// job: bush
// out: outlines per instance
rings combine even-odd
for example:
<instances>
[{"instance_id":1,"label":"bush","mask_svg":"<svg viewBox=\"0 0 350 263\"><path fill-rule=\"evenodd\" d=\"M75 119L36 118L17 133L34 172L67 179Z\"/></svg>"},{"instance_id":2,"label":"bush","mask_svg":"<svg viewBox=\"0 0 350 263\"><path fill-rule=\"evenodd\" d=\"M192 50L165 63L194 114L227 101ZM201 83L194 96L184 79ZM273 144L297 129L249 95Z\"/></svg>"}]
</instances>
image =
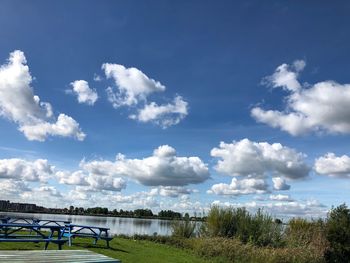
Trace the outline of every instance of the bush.
<instances>
[{"instance_id":1,"label":"bush","mask_svg":"<svg viewBox=\"0 0 350 263\"><path fill-rule=\"evenodd\" d=\"M196 235L195 231L196 229L196 222L192 222L189 218L185 218L184 220L178 220L173 222L172 227L172 236L175 237L182 238L186 238L195 237Z\"/></svg>"},{"instance_id":2,"label":"bush","mask_svg":"<svg viewBox=\"0 0 350 263\"><path fill-rule=\"evenodd\" d=\"M325 254L325 259L326 257L327 262L350 262L350 211L347 206L343 204L331 210L328 216L327 227L327 231L326 235L329 242L329 248Z\"/></svg>"},{"instance_id":3,"label":"bush","mask_svg":"<svg viewBox=\"0 0 350 263\"><path fill-rule=\"evenodd\" d=\"M260 210L258 210L256 214L251 214L244 208L224 208L216 206L213 206L210 210L206 221L200 232L210 237L226 237L231 238L236 237L245 243L251 243L260 246L280 246L282 241L282 225L274 221L272 217Z\"/></svg>"},{"instance_id":4,"label":"bush","mask_svg":"<svg viewBox=\"0 0 350 263\"><path fill-rule=\"evenodd\" d=\"M321 256L324 254L328 247L328 242L326 236L325 224L324 220L320 219L316 221L308 221L305 219L298 218L294 218L289 221L287 228L285 230L285 240L287 247L292 247L307 248L313 250L317 254Z\"/></svg>"}]
</instances>

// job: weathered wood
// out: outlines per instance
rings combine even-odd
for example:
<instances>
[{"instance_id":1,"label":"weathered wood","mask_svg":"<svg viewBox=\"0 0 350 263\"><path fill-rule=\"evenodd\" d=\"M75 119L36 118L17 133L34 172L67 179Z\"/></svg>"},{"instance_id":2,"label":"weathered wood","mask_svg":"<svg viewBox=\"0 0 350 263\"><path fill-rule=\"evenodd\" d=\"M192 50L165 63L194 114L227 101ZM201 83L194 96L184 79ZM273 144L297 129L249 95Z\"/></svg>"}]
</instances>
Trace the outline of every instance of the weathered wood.
<instances>
[{"instance_id":1,"label":"weathered wood","mask_svg":"<svg viewBox=\"0 0 350 263\"><path fill-rule=\"evenodd\" d=\"M0 251L0 262L5 263L33 262L44 263L44 262L73 263L94 263L92 262L101 263L119 263L122 261L115 259L99 254L93 252L88 250L48 250L44 251L40 250L22 251L16 251L12 250L10 251Z\"/></svg>"}]
</instances>

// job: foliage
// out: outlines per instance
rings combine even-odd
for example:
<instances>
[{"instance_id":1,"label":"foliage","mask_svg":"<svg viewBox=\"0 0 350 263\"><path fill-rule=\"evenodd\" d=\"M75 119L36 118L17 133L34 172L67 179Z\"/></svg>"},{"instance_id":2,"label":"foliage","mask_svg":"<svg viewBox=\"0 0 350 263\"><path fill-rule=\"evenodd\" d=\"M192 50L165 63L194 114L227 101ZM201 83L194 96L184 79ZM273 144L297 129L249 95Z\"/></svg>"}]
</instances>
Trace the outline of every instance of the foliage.
<instances>
[{"instance_id":1,"label":"foliage","mask_svg":"<svg viewBox=\"0 0 350 263\"><path fill-rule=\"evenodd\" d=\"M175 212L171 210L161 210L158 214L159 217L164 218L179 218L183 217L181 215L181 213Z\"/></svg>"},{"instance_id":2,"label":"foliage","mask_svg":"<svg viewBox=\"0 0 350 263\"><path fill-rule=\"evenodd\" d=\"M178 220L174 221L172 225L171 224L172 230L172 236L176 237L180 237L187 238L193 237L197 234L195 233L196 227L196 222L192 222L188 217L183 220Z\"/></svg>"},{"instance_id":3,"label":"foliage","mask_svg":"<svg viewBox=\"0 0 350 263\"><path fill-rule=\"evenodd\" d=\"M206 235L212 237L226 237L231 238L235 237L239 239L244 243L251 243L260 246L280 246L282 237L282 225L274 221L272 217L261 210L258 210L256 214L251 214L244 208L234 208L230 207L226 208L214 206L210 210L205 225L200 230L201 236Z\"/></svg>"},{"instance_id":4,"label":"foliage","mask_svg":"<svg viewBox=\"0 0 350 263\"><path fill-rule=\"evenodd\" d=\"M329 242L329 248L325 255L327 262L349 262L350 258L350 211L347 206L343 204L331 210L328 216L327 231L326 235Z\"/></svg>"},{"instance_id":5,"label":"foliage","mask_svg":"<svg viewBox=\"0 0 350 263\"><path fill-rule=\"evenodd\" d=\"M326 236L326 223L323 219L309 221L305 219L297 218L292 218L289 222L287 227L285 231L285 239L287 247L292 247L309 248L315 250L318 254L323 255L328 246L328 242Z\"/></svg>"}]
</instances>

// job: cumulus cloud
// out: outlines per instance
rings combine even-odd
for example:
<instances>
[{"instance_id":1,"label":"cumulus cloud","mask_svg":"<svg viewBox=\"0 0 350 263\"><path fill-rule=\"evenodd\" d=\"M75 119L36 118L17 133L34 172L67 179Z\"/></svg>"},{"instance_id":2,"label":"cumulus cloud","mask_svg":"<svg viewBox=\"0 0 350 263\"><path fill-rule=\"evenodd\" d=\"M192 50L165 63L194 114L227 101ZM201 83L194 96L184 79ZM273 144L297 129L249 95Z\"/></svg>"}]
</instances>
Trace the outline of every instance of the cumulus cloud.
<instances>
[{"instance_id":1,"label":"cumulus cloud","mask_svg":"<svg viewBox=\"0 0 350 263\"><path fill-rule=\"evenodd\" d=\"M270 144L266 142L253 142L248 139L244 139L240 141L234 141L230 144L222 142L220 143L219 148L213 148L210 155L219 159L215 168L219 172L232 176L252 176L257 177L269 174L277 175L283 177L291 179L297 179L307 177L310 169L305 162L305 155L297 152L293 149L289 148L278 143Z\"/></svg>"},{"instance_id":2,"label":"cumulus cloud","mask_svg":"<svg viewBox=\"0 0 350 263\"><path fill-rule=\"evenodd\" d=\"M236 195L259 194L263 194L268 192L268 184L262 179L251 178L239 180L237 178L233 178L231 184L220 183L218 184L213 185L210 190L206 191L211 194L224 195Z\"/></svg>"},{"instance_id":3,"label":"cumulus cloud","mask_svg":"<svg viewBox=\"0 0 350 263\"><path fill-rule=\"evenodd\" d=\"M190 184L195 184L203 182L208 179L210 175L206 164L198 157L180 157L176 156L176 150L168 145L164 145L155 149L152 156L141 159L126 159L123 155L119 154L114 162L110 161L98 161L82 162L80 167L92 174L100 175L121 176L126 176L136 180L143 185L152 186L184 186Z\"/></svg>"},{"instance_id":4,"label":"cumulus cloud","mask_svg":"<svg viewBox=\"0 0 350 263\"><path fill-rule=\"evenodd\" d=\"M287 105L283 111L273 110L265 110L260 107L254 107L251 111L251 115L259 122L264 123L272 127L281 129L295 136L307 133L314 131L318 132L339 133L345 134L350 133L350 84L340 84L334 81L325 81L310 85L302 85L298 80L299 72L305 67L305 62L301 61L297 61L291 66L284 64L278 67L273 75L266 78L264 82L276 88L281 87L290 93L285 99Z\"/></svg>"},{"instance_id":5,"label":"cumulus cloud","mask_svg":"<svg viewBox=\"0 0 350 263\"><path fill-rule=\"evenodd\" d=\"M338 156L340 157L337 156L333 153L328 153L324 156L320 157L317 159L315 161L314 169L318 174L339 177L343 177L350 178L350 157L346 155Z\"/></svg>"},{"instance_id":6,"label":"cumulus cloud","mask_svg":"<svg viewBox=\"0 0 350 263\"><path fill-rule=\"evenodd\" d=\"M40 181L45 182L48 178L52 176L54 171L54 166L50 165L47 160L42 159L38 159L32 162L21 159L15 158L10 159L0 159L0 178L7 178L16 180L33 181Z\"/></svg>"},{"instance_id":7,"label":"cumulus cloud","mask_svg":"<svg viewBox=\"0 0 350 263\"><path fill-rule=\"evenodd\" d=\"M273 188L276 190L288 190L292 187L286 183L285 179L284 179L280 177L274 177L273 179L272 177L273 184Z\"/></svg>"},{"instance_id":8,"label":"cumulus cloud","mask_svg":"<svg viewBox=\"0 0 350 263\"><path fill-rule=\"evenodd\" d=\"M91 173L84 171L79 170L79 171L72 172L64 171L60 171L56 172L56 176L61 184L73 185L78 186L85 186L80 188L81 190L88 191L120 191L126 188L126 181L120 177L116 177L112 175L103 175Z\"/></svg>"},{"instance_id":9,"label":"cumulus cloud","mask_svg":"<svg viewBox=\"0 0 350 263\"><path fill-rule=\"evenodd\" d=\"M79 103L84 103L90 105L94 105L98 98L98 95L95 89L91 89L89 86L88 82L84 80L77 80L69 84L72 86L72 90L75 94Z\"/></svg>"},{"instance_id":10,"label":"cumulus cloud","mask_svg":"<svg viewBox=\"0 0 350 263\"><path fill-rule=\"evenodd\" d=\"M276 194L278 195L270 195L269 198L270 200L275 201L283 201L290 202L295 201L288 195Z\"/></svg>"},{"instance_id":11,"label":"cumulus cloud","mask_svg":"<svg viewBox=\"0 0 350 263\"><path fill-rule=\"evenodd\" d=\"M21 194L28 191L31 191L27 183L21 181L10 179L2 179L1 181L0 179L0 184L1 198L4 199L17 200L20 195Z\"/></svg>"},{"instance_id":12,"label":"cumulus cloud","mask_svg":"<svg viewBox=\"0 0 350 263\"><path fill-rule=\"evenodd\" d=\"M196 190L191 189L183 187L175 186L162 186L157 189L160 196L169 197L174 197L172 198L178 197L184 195L189 195L189 194L197 192ZM151 194L153 193L155 192L151 192Z\"/></svg>"},{"instance_id":13,"label":"cumulus cloud","mask_svg":"<svg viewBox=\"0 0 350 263\"><path fill-rule=\"evenodd\" d=\"M106 76L109 80L111 78L115 81L116 89L108 86L107 91L109 101L112 103L113 107L117 108L121 106L129 106L136 105L141 100L145 100L148 95L154 92L159 92L163 91L167 88L159 82L147 76L142 72L138 69L133 67L127 68L119 64L114 64L106 63L101 66Z\"/></svg>"},{"instance_id":14,"label":"cumulus cloud","mask_svg":"<svg viewBox=\"0 0 350 263\"><path fill-rule=\"evenodd\" d=\"M188 112L188 103L180 96L175 96L173 103L169 103L164 105L158 105L157 103L153 102L145 105L144 108L139 109L137 114L130 115L130 118L135 119L141 122L152 122L164 128L170 127L170 126L178 124L181 120L187 116Z\"/></svg>"},{"instance_id":15,"label":"cumulus cloud","mask_svg":"<svg viewBox=\"0 0 350 263\"><path fill-rule=\"evenodd\" d=\"M39 97L33 93L33 88L31 87L32 79L24 53L21 51L17 50L11 53L7 63L0 66L0 115L18 124L21 132L30 140L44 141L49 135L53 136L74 137L80 140L84 139L85 135L81 130L78 123L72 118L64 114L60 114L56 123L53 119L53 113L51 104L47 102L41 102Z\"/></svg>"},{"instance_id":16,"label":"cumulus cloud","mask_svg":"<svg viewBox=\"0 0 350 263\"><path fill-rule=\"evenodd\" d=\"M108 80L109 79L113 79L115 85L106 89L109 102L117 109L122 106L127 106L134 110L136 108L136 113L129 114L129 118L145 123L151 122L160 126L164 129L177 124L188 115L188 103L180 96L176 96L172 103L160 104L153 102L148 102L148 96L153 93L158 92L164 92L167 88L158 81L148 77L140 70L136 68L126 68L124 65L106 63L101 66Z\"/></svg>"},{"instance_id":17,"label":"cumulus cloud","mask_svg":"<svg viewBox=\"0 0 350 263\"><path fill-rule=\"evenodd\" d=\"M28 203L32 203L43 206L49 207L53 207L53 204L67 205L65 198L60 191L55 188L54 186L42 185L43 186L36 187L32 189L29 191L24 192L20 194L20 198L25 202Z\"/></svg>"},{"instance_id":18,"label":"cumulus cloud","mask_svg":"<svg viewBox=\"0 0 350 263\"><path fill-rule=\"evenodd\" d=\"M64 114L60 114L57 119L56 123L42 122L30 124L25 125L20 127L19 130L22 131L29 140L45 141L45 140L49 135L54 136L69 137L73 136L80 141L84 140L86 136L81 130L78 123L71 117Z\"/></svg>"},{"instance_id":19,"label":"cumulus cloud","mask_svg":"<svg viewBox=\"0 0 350 263\"><path fill-rule=\"evenodd\" d=\"M89 185L89 184L86 179L87 177L87 176L83 171L79 170L79 171L72 172L64 171L59 171L55 174L59 182L59 183L63 184L72 185Z\"/></svg>"}]
</instances>

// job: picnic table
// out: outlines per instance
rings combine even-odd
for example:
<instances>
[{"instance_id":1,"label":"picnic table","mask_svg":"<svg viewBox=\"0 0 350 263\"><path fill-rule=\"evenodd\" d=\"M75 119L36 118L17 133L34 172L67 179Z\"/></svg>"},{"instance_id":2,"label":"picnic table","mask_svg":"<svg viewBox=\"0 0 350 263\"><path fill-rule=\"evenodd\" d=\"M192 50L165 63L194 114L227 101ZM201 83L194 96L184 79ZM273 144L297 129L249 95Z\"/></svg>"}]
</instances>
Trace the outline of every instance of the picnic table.
<instances>
[{"instance_id":1,"label":"picnic table","mask_svg":"<svg viewBox=\"0 0 350 263\"><path fill-rule=\"evenodd\" d=\"M115 259L99 254L93 252L88 250L48 250L44 251L40 250L24 251L11 251L1 251L0 256L0 262L5 263L15 263L32 262L39 263L55 262L66 263L70 262L81 263L93 263L91 262L100 263L119 263L122 261Z\"/></svg>"},{"instance_id":2,"label":"picnic table","mask_svg":"<svg viewBox=\"0 0 350 263\"><path fill-rule=\"evenodd\" d=\"M65 230L63 235L64 237L68 237L68 242L70 247L72 244L72 238L77 237L90 237L94 239L94 244L96 244L98 240L105 240L107 244L108 249L109 247L109 242L114 238L109 236L108 232L109 228L102 227L96 226L91 226L72 224L66 224L65 226Z\"/></svg>"},{"instance_id":3,"label":"picnic table","mask_svg":"<svg viewBox=\"0 0 350 263\"><path fill-rule=\"evenodd\" d=\"M0 223L0 242L35 242L33 243L45 242L45 251L50 243L53 243L58 245L59 250L61 250L63 244L68 241L66 239L62 239L65 227L66 226L54 225L43 225L23 223ZM22 230L30 230L29 234L24 234ZM36 235L32 235L33 231ZM57 235L55 236L56 231Z\"/></svg>"}]
</instances>

